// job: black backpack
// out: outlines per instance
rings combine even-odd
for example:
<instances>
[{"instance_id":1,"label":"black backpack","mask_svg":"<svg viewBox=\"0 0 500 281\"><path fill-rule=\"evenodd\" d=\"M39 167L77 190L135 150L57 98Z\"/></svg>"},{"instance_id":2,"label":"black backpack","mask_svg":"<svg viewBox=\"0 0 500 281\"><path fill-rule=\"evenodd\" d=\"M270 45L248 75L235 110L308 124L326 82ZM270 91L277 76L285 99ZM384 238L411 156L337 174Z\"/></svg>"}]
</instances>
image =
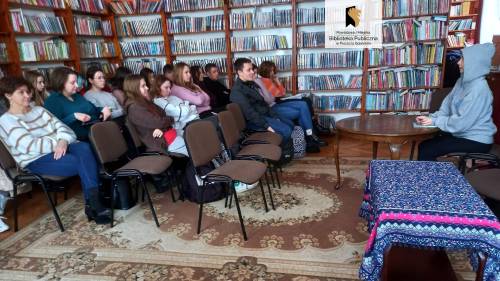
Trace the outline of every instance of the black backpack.
<instances>
[{"instance_id":1,"label":"black backpack","mask_svg":"<svg viewBox=\"0 0 500 281\"><path fill-rule=\"evenodd\" d=\"M192 202L200 203L200 192L203 190L196 179L195 170L191 162L190 161L186 168L183 179L182 188L182 193L185 198ZM206 203L217 201L226 197L226 183L213 183L206 186L203 195L203 202ZM200 167L198 168L199 172L203 175L208 173L214 169L213 163L209 165Z\"/></svg>"}]
</instances>

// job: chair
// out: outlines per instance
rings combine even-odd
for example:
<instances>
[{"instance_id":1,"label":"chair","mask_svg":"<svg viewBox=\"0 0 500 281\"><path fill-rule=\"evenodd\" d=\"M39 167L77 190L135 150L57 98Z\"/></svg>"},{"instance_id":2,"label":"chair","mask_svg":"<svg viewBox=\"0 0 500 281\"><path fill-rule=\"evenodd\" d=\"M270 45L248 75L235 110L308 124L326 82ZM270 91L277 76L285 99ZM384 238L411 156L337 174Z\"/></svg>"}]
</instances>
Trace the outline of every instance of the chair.
<instances>
[{"instance_id":1,"label":"chair","mask_svg":"<svg viewBox=\"0 0 500 281\"><path fill-rule=\"evenodd\" d=\"M17 186L22 183L28 182L35 183L39 183L48 201L61 232L64 232L64 228L54 202L49 193L50 192L65 191L65 188L54 187L54 185L62 182L72 177L65 177L40 175L23 170L18 167L14 159L5 145L1 140L0 143L0 163L1 167L5 172L7 176L13 183L13 194L14 216L14 231L18 232L18 215L17 192Z\"/></svg>"},{"instance_id":2,"label":"chair","mask_svg":"<svg viewBox=\"0 0 500 281\"><path fill-rule=\"evenodd\" d=\"M236 154L235 159L247 156L257 156L266 160L267 161L271 179L274 185L273 171L275 174L279 188L281 188L277 167L279 167L279 162L282 152L281 147L271 144L252 144L244 146L240 146L238 142L241 134L231 112L227 111L223 111L218 114L219 122L223 137L225 147L231 151L235 150ZM269 183L266 172L265 177L269 189ZM271 202L274 210L274 203L271 196Z\"/></svg>"},{"instance_id":3,"label":"chair","mask_svg":"<svg viewBox=\"0 0 500 281\"><path fill-rule=\"evenodd\" d=\"M276 145L280 145L282 141L282 137L276 133L266 131L264 132L254 132L243 136L242 144L266 143ZM240 132L244 132L246 129L246 121L244 116L239 105L235 103L227 104L227 110L231 112L238 128Z\"/></svg>"},{"instance_id":4,"label":"chair","mask_svg":"<svg viewBox=\"0 0 500 281\"><path fill-rule=\"evenodd\" d=\"M184 137L195 172L203 181L201 188L199 204L199 213L197 233L200 234L204 199L203 196L204 190L209 187L211 183L228 183L235 197L235 202L244 239L247 240L247 236L237 194L234 185L235 181L239 181L243 183L250 184L260 181L259 183L266 211L268 210L263 187L260 180L265 173L267 168L265 164L259 161L251 160L229 160L205 175L199 174L198 169L203 166L209 165L211 161L222 154L223 150L214 125L209 121L201 120L190 124L185 128Z\"/></svg>"},{"instance_id":5,"label":"chair","mask_svg":"<svg viewBox=\"0 0 500 281\"><path fill-rule=\"evenodd\" d=\"M112 191L111 194L111 206L114 206L115 200L115 192L117 187L115 183L117 179L135 177L138 181L143 191L143 195L146 194L152 215L157 226L159 227L159 223L156 214L149 192L145 184L145 177L150 176L163 174L170 166L173 160L169 157L164 155L149 155L136 157L131 160L126 159L127 147L126 143L117 124L111 121L95 123L91 128L89 138L95 150L98 160L103 168L102 176L106 177L111 180ZM114 213L112 207L111 212L111 227L113 227L113 217Z\"/></svg>"}]
</instances>

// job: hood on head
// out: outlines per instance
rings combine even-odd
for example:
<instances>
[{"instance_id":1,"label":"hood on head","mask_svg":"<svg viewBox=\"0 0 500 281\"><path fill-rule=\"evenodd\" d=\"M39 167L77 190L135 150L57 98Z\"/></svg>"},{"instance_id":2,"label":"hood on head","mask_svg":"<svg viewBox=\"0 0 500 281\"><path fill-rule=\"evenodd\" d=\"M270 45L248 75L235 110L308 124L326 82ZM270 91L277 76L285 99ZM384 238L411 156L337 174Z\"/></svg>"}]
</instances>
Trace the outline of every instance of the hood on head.
<instances>
[{"instance_id":1,"label":"hood on head","mask_svg":"<svg viewBox=\"0 0 500 281\"><path fill-rule=\"evenodd\" d=\"M463 82L469 82L477 78L487 75L490 71L492 58L495 52L494 44L490 43L486 43L484 44L478 44L467 47L462 50L462 53L464 61Z\"/></svg>"}]
</instances>

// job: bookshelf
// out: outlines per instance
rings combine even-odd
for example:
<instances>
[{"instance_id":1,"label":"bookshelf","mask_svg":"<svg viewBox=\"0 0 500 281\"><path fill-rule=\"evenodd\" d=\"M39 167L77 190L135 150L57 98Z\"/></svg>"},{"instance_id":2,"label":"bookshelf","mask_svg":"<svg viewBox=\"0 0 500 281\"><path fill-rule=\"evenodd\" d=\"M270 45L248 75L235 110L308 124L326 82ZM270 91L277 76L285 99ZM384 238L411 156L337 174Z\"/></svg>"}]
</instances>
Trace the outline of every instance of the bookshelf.
<instances>
[{"instance_id":1,"label":"bookshelf","mask_svg":"<svg viewBox=\"0 0 500 281\"><path fill-rule=\"evenodd\" d=\"M474 44L479 42L481 18L483 2L483 0L450 0L449 22L447 42L449 50L458 50L463 48L467 42L467 44Z\"/></svg>"}]
</instances>

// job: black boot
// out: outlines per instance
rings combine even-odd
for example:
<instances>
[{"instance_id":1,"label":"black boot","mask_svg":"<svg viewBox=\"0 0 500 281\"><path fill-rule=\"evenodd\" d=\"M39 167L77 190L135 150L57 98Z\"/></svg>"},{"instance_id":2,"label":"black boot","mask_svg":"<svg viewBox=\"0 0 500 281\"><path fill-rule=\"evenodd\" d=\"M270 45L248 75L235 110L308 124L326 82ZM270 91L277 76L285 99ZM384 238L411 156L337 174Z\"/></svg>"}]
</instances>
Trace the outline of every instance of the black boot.
<instances>
[{"instance_id":1,"label":"black boot","mask_svg":"<svg viewBox=\"0 0 500 281\"><path fill-rule=\"evenodd\" d=\"M311 137L313 136L307 136L305 137L306 141L306 152L309 153L318 153L320 152L320 148L318 143Z\"/></svg>"},{"instance_id":2,"label":"black boot","mask_svg":"<svg viewBox=\"0 0 500 281\"><path fill-rule=\"evenodd\" d=\"M94 220L98 224L107 224L111 222L111 210L104 207L101 203L99 197L98 188L94 188L90 190L88 199L85 206L85 213L89 221Z\"/></svg>"},{"instance_id":3,"label":"black boot","mask_svg":"<svg viewBox=\"0 0 500 281\"><path fill-rule=\"evenodd\" d=\"M328 142L325 141L321 139L315 135L314 134L311 136L316 143L321 147L324 147L328 145Z\"/></svg>"}]
</instances>

